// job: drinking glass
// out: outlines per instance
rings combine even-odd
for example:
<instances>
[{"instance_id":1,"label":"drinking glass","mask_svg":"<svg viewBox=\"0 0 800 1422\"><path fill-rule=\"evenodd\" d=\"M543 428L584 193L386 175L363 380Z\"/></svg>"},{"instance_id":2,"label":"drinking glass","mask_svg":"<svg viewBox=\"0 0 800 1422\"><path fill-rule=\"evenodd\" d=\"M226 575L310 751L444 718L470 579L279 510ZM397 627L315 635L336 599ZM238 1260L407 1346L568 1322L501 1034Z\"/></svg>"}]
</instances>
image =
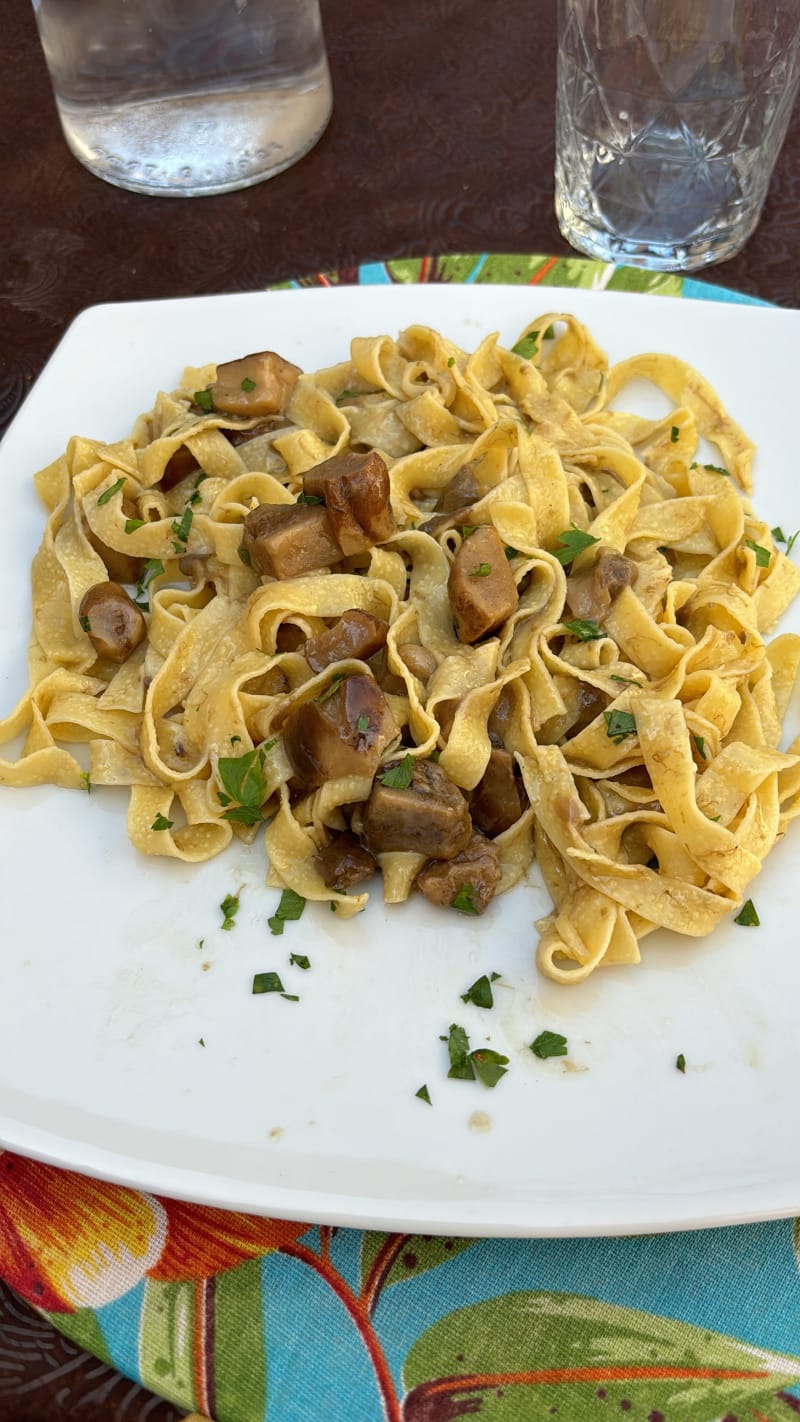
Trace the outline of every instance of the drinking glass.
<instances>
[{"instance_id":1,"label":"drinking glass","mask_svg":"<svg viewBox=\"0 0 800 1422\"><path fill-rule=\"evenodd\" d=\"M254 184L277 173L299 159L321 136L331 112L332 97L318 0L32 0L65 139L75 156L96 175L115 185L153 195L192 196L221 193Z\"/></svg>"},{"instance_id":2,"label":"drinking glass","mask_svg":"<svg viewBox=\"0 0 800 1422\"><path fill-rule=\"evenodd\" d=\"M742 247L757 225L800 81L800 0L560 0L556 116L556 212L563 236L580 251L607 260L659 269L694 269L731 256Z\"/></svg>"}]
</instances>

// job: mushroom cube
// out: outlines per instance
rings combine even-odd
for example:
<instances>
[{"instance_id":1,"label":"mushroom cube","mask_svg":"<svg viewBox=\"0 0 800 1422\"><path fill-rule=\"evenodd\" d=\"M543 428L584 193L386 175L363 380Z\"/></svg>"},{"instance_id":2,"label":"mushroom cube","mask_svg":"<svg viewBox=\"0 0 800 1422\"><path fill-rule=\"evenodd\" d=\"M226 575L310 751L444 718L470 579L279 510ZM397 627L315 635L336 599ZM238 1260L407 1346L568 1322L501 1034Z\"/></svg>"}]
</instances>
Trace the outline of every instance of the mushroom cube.
<instances>
[{"instance_id":1,"label":"mushroom cube","mask_svg":"<svg viewBox=\"0 0 800 1422\"><path fill-rule=\"evenodd\" d=\"M363 454L347 451L327 460L307 471L303 477L304 494L324 498L335 536L346 557L362 552L390 538L396 530L390 503L390 489L388 471L383 459L374 451Z\"/></svg>"},{"instance_id":2,"label":"mushroom cube","mask_svg":"<svg viewBox=\"0 0 800 1422\"><path fill-rule=\"evenodd\" d=\"M407 788L393 788L376 779L364 810L363 823L364 841L373 854L394 851L412 851L437 859L452 859L466 846L473 830L466 800L459 789L450 782L436 762L416 760L414 764L411 781Z\"/></svg>"},{"instance_id":3,"label":"mushroom cube","mask_svg":"<svg viewBox=\"0 0 800 1422\"><path fill-rule=\"evenodd\" d=\"M213 409L218 412L238 416L259 416L282 413L295 384L302 372L300 368L271 351L264 351L220 364L217 368L215 381L210 387Z\"/></svg>"},{"instance_id":4,"label":"mushroom cube","mask_svg":"<svg viewBox=\"0 0 800 1422\"><path fill-rule=\"evenodd\" d=\"M96 584L89 588L82 598L79 610L79 619L98 656L114 663L123 663L146 636L146 624L143 614L125 590L115 582L108 581Z\"/></svg>"},{"instance_id":5,"label":"mushroom cube","mask_svg":"<svg viewBox=\"0 0 800 1422\"><path fill-rule=\"evenodd\" d=\"M297 577L340 561L342 556L341 550L333 534L326 510L317 506L260 504L246 516L243 527L242 548L248 554L250 564L256 572L282 579Z\"/></svg>"},{"instance_id":6,"label":"mushroom cube","mask_svg":"<svg viewBox=\"0 0 800 1422\"><path fill-rule=\"evenodd\" d=\"M329 781L346 776L368 777L374 775L384 748L400 734L388 704L374 678L363 674L356 674L343 679L340 685L333 682L320 699L303 702L290 710L282 726L285 750L297 778L306 788L315 788Z\"/></svg>"},{"instance_id":7,"label":"mushroom cube","mask_svg":"<svg viewBox=\"0 0 800 1422\"><path fill-rule=\"evenodd\" d=\"M472 793L470 800L470 811L474 824L490 838L500 834L511 826L520 816L526 802L515 772L513 755L505 749L493 748L485 772Z\"/></svg>"},{"instance_id":8,"label":"mushroom cube","mask_svg":"<svg viewBox=\"0 0 800 1422\"><path fill-rule=\"evenodd\" d=\"M501 869L498 851L494 845L480 834L473 833L466 847L454 858L446 862L435 860L423 868L416 880L417 889L432 903L438 906L455 906L476 914L483 913L494 896L501 880Z\"/></svg>"},{"instance_id":9,"label":"mushroom cube","mask_svg":"<svg viewBox=\"0 0 800 1422\"><path fill-rule=\"evenodd\" d=\"M464 539L453 561L448 582L448 594L459 640L470 645L500 627L516 608L518 603L517 588L505 554L504 545L492 525L482 525Z\"/></svg>"},{"instance_id":10,"label":"mushroom cube","mask_svg":"<svg viewBox=\"0 0 800 1422\"><path fill-rule=\"evenodd\" d=\"M306 641L303 651L306 659L314 672L318 672L334 662L347 658L368 659L385 645L389 623L359 609L349 609L329 628Z\"/></svg>"}]
</instances>

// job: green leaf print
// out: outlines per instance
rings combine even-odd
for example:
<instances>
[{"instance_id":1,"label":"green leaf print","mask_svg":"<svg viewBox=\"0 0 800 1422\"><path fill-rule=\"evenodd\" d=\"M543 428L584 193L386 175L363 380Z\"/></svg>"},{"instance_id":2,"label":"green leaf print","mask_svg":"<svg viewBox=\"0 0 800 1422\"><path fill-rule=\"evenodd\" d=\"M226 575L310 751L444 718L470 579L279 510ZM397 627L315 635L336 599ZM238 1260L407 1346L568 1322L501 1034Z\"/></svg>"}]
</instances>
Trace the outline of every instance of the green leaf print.
<instances>
[{"instance_id":1,"label":"green leaf print","mask_svg":"<svg viewBox=\"0 0 800 1422\"><path fill-rule=\"evenodd\" d=\"M57 1330L71 1339L77 1346L106 1363L111 1363L111 1358L102 1329L94 1311L89 1308L82 1308L70 1313L62 1312L45 1314Z\"/></svg>"},{"instance_id":2,"label":"green leaf print","mask_svg":"<svg viewBox=\"0 0 800 1422\"><path fill-rule=\"evenodd\" d=\"M411 1235L364 1232L361 1249L361 1276L362 1292L369 1296L376 1295L385 1287L417 1276L446 1262L477 1242L471 1239L439 1238Z\"/></svg>"},{"instance_id":3,"label":"green leaf print","mask_svg":"<svg viewBox=\"0 0 800 1422\"><path fill-rule=\"evenodd\" d=\"M193 1353L195 1329L195 1282L161 1283L147 1279L145 1283L140 1326L139 1349L140 1376L142 1384L171 1401L190 1410L200 1403L196 1398L193 1377Z\"/></svg>"},{"instance_id":4,"label":"green leaf print","mask_svg":"<svg viewBox=\"0 0 800 1422\"><path fill-rule=\"evenodd\" d=\"M775 1394L800 1383L800 1359L778 1356L698 1327L644 1312L565 1293L519 1292L452 1312L425 1332L412 1348L404 1366L404 1422L438 1422L478 1411L482 1422L505 1422L524 1417L525 1422L551 1422L552 1416L577 1422L627 1414L660 1422L713 1422L720 1418L764 1416L775 1422Z\"/></svg>"},{"instance_id":5,"label":"green leaf print","mask_svg":"<svg viewBox=\"0 0 800 1422\"><path fill-rule=\"evenodd\" d=\"M267 1387L262 1288L262 1260L255 1259L217 1276L214 1282L216 1291L213 1369L214 1395L213 1415L218 1418L237 1418L241 1422L261 1422L265 1411Z\"/></svg>"}]
</instances>

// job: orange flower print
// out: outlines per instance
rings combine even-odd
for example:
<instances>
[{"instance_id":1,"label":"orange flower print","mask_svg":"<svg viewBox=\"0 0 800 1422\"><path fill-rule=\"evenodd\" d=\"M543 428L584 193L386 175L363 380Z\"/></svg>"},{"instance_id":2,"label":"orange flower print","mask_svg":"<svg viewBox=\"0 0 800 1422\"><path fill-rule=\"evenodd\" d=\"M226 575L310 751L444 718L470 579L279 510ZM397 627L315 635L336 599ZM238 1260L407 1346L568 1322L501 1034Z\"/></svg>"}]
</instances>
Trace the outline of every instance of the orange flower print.
<instances>
[{"instance_id":1,"label":"orange flower print","mask_svg":"<svg viewBox=\"0 0 800 1422\"><path fill-rule=\"evenodd\" d=\"M208 1277L297 1240L310 1226L169 1200L66 1171L0 1150L0 1277L33 1305L50 1312L69 1312L82 1307L97 1308L119 1297L146 1276L166 1283Z\"/></svg>"}]
</instances>

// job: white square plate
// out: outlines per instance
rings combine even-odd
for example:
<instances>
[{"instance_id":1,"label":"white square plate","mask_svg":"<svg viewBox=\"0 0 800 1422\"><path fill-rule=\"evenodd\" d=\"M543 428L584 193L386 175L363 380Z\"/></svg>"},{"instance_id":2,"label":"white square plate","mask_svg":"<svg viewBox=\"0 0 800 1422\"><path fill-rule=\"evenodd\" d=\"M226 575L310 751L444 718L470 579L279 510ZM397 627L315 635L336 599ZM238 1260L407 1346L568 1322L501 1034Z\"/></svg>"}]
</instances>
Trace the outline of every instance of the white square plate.
<instances>
[{"instance_id":1,"label":"white square plate","mask_svg":"<svg viewBox=\"0 0 800 1422\"><path fill-rule=\"evenodd\" d=\"M263 846L237 847L200 868L137 857L125 833L123 792L76 793L48 788L0 792L0 873L4 911L0 963L0 1141L15 1150L168 1195L288 1218L439 1233L555 1235L646 1231L787 1215L800 1211L800 1141L796 1121L800 908L792 876L800 828L778 845L752 890L763 926L747 931L728 922L707 941L682 942L665 933L645 940L641 967L601 970L583 985L565 989L538 977L533 920L548 908L536 875L477 920L432 911L421 899L390 910L378 902L348 924L313 906L279 938L266 928L279 896L265 887ZM709 377L757 445L755 508L789 532L800 525L796 430L800 313L620 293L514 287L431 285L289 291L95 307L72 325L0 448L0 704L7 712L26 685L30 563L44 520L32 489L32 473L60 453L73 432L113 441L190 365L270 346L309 370L346 358L350 339L424 321L471 349L492 329L509 345L528 321L547 310L568 310L586 322L612 361L650 348L679 354ZM495 1090L447 1078L445 1034L452 1022L511 1057L510 1071ZM491 1013L461 1002L460 995L481 972L500 972ZM570 1057L538 1062L527 1046L544 1027L566 1034ZM300 1002L250 994L253 972L276 969ZM242 905L233 932L222 932L219 903L240 889ZM310 971L289 967L291 951L309 955ZM782 626L800 631L800 609L794 608ZM432 1108L414 1097L422 1082L429 1086Z\"/></svg>"}]
</instances>

